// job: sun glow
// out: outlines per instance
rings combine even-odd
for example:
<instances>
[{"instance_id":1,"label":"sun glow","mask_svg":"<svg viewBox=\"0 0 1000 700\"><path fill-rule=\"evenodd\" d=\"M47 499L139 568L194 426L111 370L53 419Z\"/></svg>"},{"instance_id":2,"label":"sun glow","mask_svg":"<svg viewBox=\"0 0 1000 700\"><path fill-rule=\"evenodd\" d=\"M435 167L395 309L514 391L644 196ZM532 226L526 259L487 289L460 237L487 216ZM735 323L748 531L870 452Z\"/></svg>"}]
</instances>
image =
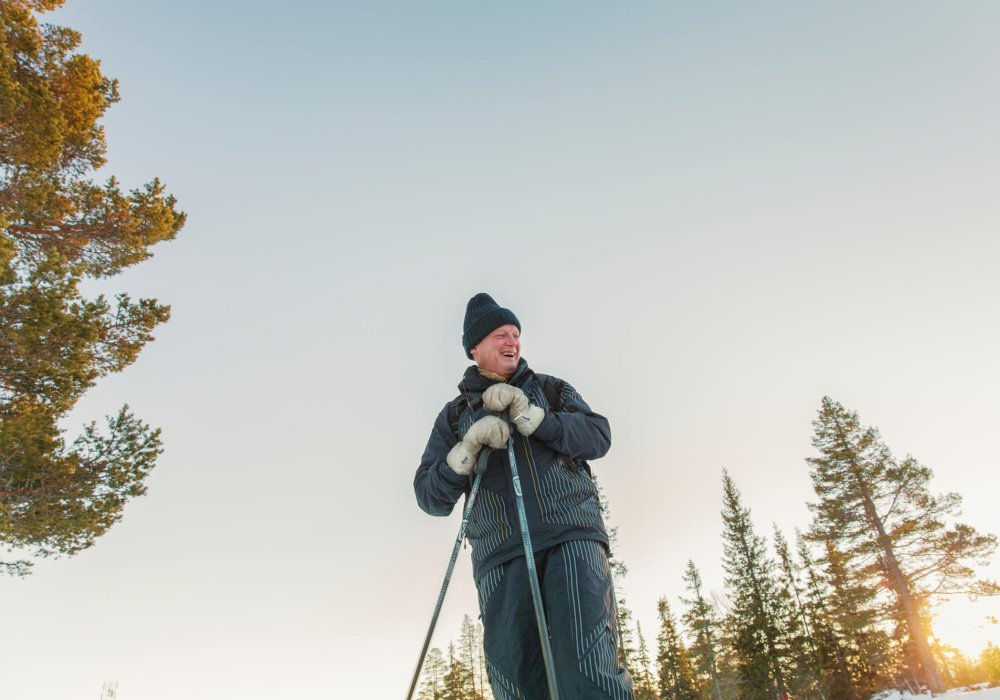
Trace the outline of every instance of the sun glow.
<instances>
[{"instance_id":1,"label":"sun glow","mask_svg":"<svg viewBox=\"0 0 1000 700\"><path fill-rule=\"evenodd\" d=\"M956 648L968 657L977 658L989 642L1000 646L1000 600L995 598L972 601L957 599L943 604L937 609L933 623L934 635L939 642Z\"/></svg>"}]
</instances>

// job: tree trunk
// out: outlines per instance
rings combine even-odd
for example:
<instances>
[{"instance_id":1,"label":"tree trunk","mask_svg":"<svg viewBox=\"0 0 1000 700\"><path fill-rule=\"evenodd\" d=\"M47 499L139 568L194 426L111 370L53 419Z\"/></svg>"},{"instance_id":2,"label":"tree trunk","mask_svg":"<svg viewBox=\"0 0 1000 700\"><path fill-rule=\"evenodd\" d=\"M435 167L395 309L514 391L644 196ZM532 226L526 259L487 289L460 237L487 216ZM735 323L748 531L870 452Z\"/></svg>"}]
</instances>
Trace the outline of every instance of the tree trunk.
<instances>
[{"instance_id":1,"label":"tree trunk","mask_svg":"<svg viewBox=\"0 0 1000 700\"><path fill-rule=\"evenodd\" d=\"M851 471L856 480L862 496L866 519L877 535L877 541L882 554L883 564L889 579L889 583L896 594L902 608L910 638L913 643L925 675L925 680L932 693L943 693L944 685L938 667L927 640L928 631L921 616L907 581L895 556L891 540L885 531L884 525L878 514L860 466L852 460ZM845 446L850 447L840 431L838 422L838 433Z\"/></svg>"},{"instance_id":2,"label":"tree trunk","mask_svg":"<svg viewBox=\"0 0 1000 700\"><path fill-rule=\"evenodd\" d=\"M913 643L925 675L925 680L933 693L943 692L944 686L938 667L927 640L928 632L913 595L895 557L881 522L874 513L874 508L865 492L867 512L871 508L879 534L879 540L883 555L883 562L891 584L897 595L903 611L910 637Z\"/></svg>"}]
</instances>

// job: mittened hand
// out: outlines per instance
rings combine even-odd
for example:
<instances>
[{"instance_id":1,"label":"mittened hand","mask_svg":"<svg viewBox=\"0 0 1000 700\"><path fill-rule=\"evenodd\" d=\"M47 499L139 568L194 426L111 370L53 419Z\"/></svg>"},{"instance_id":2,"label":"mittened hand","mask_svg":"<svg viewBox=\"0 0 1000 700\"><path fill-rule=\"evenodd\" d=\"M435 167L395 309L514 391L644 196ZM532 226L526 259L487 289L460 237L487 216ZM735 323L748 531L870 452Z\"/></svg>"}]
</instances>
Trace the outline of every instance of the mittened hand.
<instances>
[{"instance_id":1,"label":"mittened hand","mask_svg":"<svg viewBox=\"0 0 1000 700\"><path fill-rule=\"evenodd\" d=\"M484 445L497 449L506 447L510 434L510 429L506 422L495 416L487 416L478 420L470 426L463 439L450 450L446 458L447 465L456 473L462 475L468 475L472 470Z\"/></svg>"},{"instance_id":2,"label":"mittened hand","mask_svg":"<svg viewBox=\"0 0 1000 700\"><path fill-rule=\"evenodd\" d=\"M498 413L509 408L509 416L514 420L526 411L530 404L527 396L520 388L502 383L496 383L487 388L483 394L483 403L486 410Z\"/></svg>"},{"instance_id":3,"label":"mittened hand","mask_svg":"<svg viewBox=\"0 0 1000 700\"><path fill-rule=\"evenodd\" d=\"M446 458L446 462L451 469L457 474L462 475L468 475L472 470L477 461L479 453L482 449L481 445L460 441L450 450Z\"/></svg>"},{"instance_id":4,"label":"mittened hand","mask_svg":"<svg viewBox=\"0 0 1000 700\"><path fill-rule=\"evenodd\" d=\"M486 416L474 422L465 435L463 442L469 442L480 446L485 445L497 449L506 447L511 432L506 422L495 416Z\"/></svg>"},{"instance_id":5,"label":"mittened hand","mask_svg":"<svg viewBox=\"0 0 1000 700\"><path fill-rule=\"evenodd\" d=\"M529 404L528 408L522 413L513 418L512 421L519 433L525 436L529 436L538 428L545 416L545 411L540 407L535 405Z\"/></svg>"},{"instance_id":6,"label":"mittened hand","mask_svg":"<svg viewBox=\"0 0 1000 700\"><path fill-rule=\"evenodd\" d=\"M508 409L508 414L513 424L522 435L529 436L536 430L542 421L545 414L543 408L531 404L526 394L520 388L505 384L500 383L489 386L483 394L484 407L488 410L498 412Z\"/></svg>"}]
</instances>

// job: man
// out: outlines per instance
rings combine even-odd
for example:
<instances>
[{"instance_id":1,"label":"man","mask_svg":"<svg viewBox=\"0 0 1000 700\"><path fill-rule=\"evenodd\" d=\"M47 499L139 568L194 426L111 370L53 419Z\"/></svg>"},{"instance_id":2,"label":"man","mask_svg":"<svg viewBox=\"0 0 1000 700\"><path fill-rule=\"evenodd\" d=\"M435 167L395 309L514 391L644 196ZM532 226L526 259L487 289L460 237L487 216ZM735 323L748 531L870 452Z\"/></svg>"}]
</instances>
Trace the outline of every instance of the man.
<instances>
[{"instance_id":1,"label":"man","mask_svg":"<svg viewBox=\"0 0 1000 700\"><path fill-rule=\"evenodd\" d=\"M419 506L430 515L448 516L462 494L470 491L473 468L484 445L493 448L467 527L483 625L487 670L496 700L545 700L549 698L507 450L511 436L548 627L559 693L562 700L632 700L632 680L620 663L613 591L608 562L608 540L588 462L605 455L611 445L608 420L593 411L570 385L552 376L534 373L520 356L520 323L512 311L501 307L487 294L479 293L468 302L464 323L463 348L476 365L468 367L459 385L460 395L442 409L436 420L413 483ZM495 415L505 411L510 423Z\"/></svg>"}]
</instances>

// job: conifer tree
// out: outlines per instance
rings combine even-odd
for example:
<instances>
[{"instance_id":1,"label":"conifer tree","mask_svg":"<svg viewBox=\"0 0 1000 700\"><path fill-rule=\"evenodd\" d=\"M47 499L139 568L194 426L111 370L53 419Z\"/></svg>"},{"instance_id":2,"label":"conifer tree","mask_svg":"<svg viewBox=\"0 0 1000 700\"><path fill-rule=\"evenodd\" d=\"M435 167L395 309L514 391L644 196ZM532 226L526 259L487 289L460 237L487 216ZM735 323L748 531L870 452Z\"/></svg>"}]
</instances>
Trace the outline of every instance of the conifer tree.
<instances>
[{"instance_id":1,"label":"conifer tree","mask_svg":"<svg viewBox=\"0 0 1000 700\"><path fill-rule=\"evenodd\" d=\"M720 674L718 666L717 640L721 639L718 617L715 609L702 593L702 583L700 574L693 561L689 559L684 576L685 585L690 597L681 599L688 608L681 618L692 640L689 651L694 671L700 686L710 691L710 696L715 700L723 700L721 686Z\"/></svg>"},{"instance_id":2,"label":"conifer tree","mask_svg":"<svg viewBox=\"0 0 1000 700\"><path fill-rule=\"evenodd\" d=\"M459 641L459 653L461 661L470 673L470 700L483 700L486 695L485 663L483 654L481 625L477 626L472 623L470 616L466 614L463 618Z\"/></svg>"},{"instance_id":3,"label":"conifer tree","mask_svg":"<svg viewBox=\"0 0 1000 700\"><path fill-rule=\"evenodd\" d=\"M428 651L422 672L422 680L416 700L442 700L444 691L444 677L447 669L445 660L441 649L434 647Z\"/></svg>"},{"instance_id":4,"label":"conifer tree","mask_svg":"<svg viewBox=\"0 0 1000 700\"><path fill-rule=\"evenodd\" d=\"M996 536L980 534L968 525L946 523L957 514L961 498L956 494L932 495L928 486L933 472L910 456L899 462L882 442L877 429L861 426L857 415L825 396L815 424L813 443L820 456L809 458L812 480L819 502L811 505L814 514L813 537L835 542L849 569L871 588L886 587L895 597L893 608L918 666L913 669L933 691L943 691L943 680L927 640L930 634L929 609L936 598L947 594L996 595L1000 590L994 582L977 580L971 562L984 563L996 548Z\"/></svg>"},{"instance_id":5,"label":"conifer tree","mask_svg":"<svg viewBox=\"0 0 1000 700\"><path fill-rule=\"evenodd\" d=\"M657 666L659 681L659 695L662 700L697 700L699 694L687 650L682 639L666 598L660 598L658 605L658 611L660 623L660 630L657 639L658 643Z\"/></svg>"},{"instance_id":6,"label":"conifer tree","mask_svg":"<svg viewBox=\"0 0 1000 700\"><path fill-rule=\"evenodd\" d=\"M957 688L974 684L982 680L977 673L973 660L966 656L958 649L936 639L932 646L932 650L936 658L948 688Z\"/></svg>"},{"instance_id":7,"label":"conifer tree","mask_svg":"<svg viewBox=\"0 0 1000 700\"><path fill-rule=\"evenodd\" d=\"M722 513L724 524L724 553L725 585L732 607L726 621L728 636L738 659L738 669L741 683L739 696L744 700L767 700L775 695L779 697L787 692L783 654L784 643L776 611L777 590L773 575L773 562L768 558L763 539L754 533L750 517L750 511L742 505L740 494L728 473L723 473L724 505Z\"/></svg>"},{"instance_id":8,"label":"conifer tree","mask_svg":"<svg viewBox=\"0 0 1000 700\"><path fill-rule=\"evenodd\" d=\"M441 700L471 700L475 697L472 680L472 670L463 660L460 653L456 649L453 641L449 645L447 665L443 678Z\"/></svg>"},{"instance_id":9,"label":"conifer tree","mask_svg":"<svg viewBox=\"0 0 1000 700\"><path fill-rule=\"evenodd\" d=\"M862 697L883 687L889 682L897 665L899 654L883 624L886 614L878 599L878 589L872 589L865 584L865 578L848 556L838 550L837 545L831 538L823 543L825 552L823 559L826 569L829 587L828 606L832 619L840 635L850 674Z\"/></svg>"},{"instance_id":10,"label":"conifer tree","mask_svg":"<svg viewBox=\"0 0 1000 700\"><path fill-rule=\"evenodd\" d=\"M624 595L623 582L629 570L623 560L614 556L618 541L617 527L611 525L610 507L601 484L595 476L594 481L602 517L607 529L609 541L609 567L612 580L613 593L615 597L616 625L616 632L618 636L618 646L622 665L634 678L638 649L632 627L634 617Z\"/></svg>"},{"instance_id":11,"label":"conifer tree","mask_svg":"<svg viewBox=\"0 0 1000 700\"><path fill-rule=\"evenodd\" d=\"M619 638L619 650L623 666L634 679L638 669L638 663L637 659L639 650L633 629L634 616L623 594L619 594L616 605L617 619L617 630ZM616 588L618 583L616 578Z\"/></svg>"},{"instance_id":12,"label":"conifer tree","mask_svg":"<svg viewBox=\"0 0 1000 700\"><path fill-rule=\"evenodd\" d=\"M108 278L149 257L149 247L175 236L186 219L157 180L125 193L113 177L98 185L91 179L105 163L106 144L100 118L119 98L117 82L102 75L98 61L78 51L81 34L65 27L40 24L36 15L59 8L63 0L3 0L0 4L0 284L0 543L19 556L71 555L87 547L121 517L124 502L145 492L143 483L161 450L159 434L123 408L107 420L105 431L92 424L67 445L61 422L88 388L100 378L128 367L151 337L153 329L169 317L169 308L152 299L133 300L124 292L111 301L102 296L85 299L79 287L87 279ZM29 560L0 561L0 567L17 576L28 572Z\"/></svg>"},{"instance_id":13,"label":"conifer tree","mask_svg":"<svg viewBox=\"0 0 1000 700\"><path fill-rule=\"evenodd\" d=\"M646 641L641 629L641 625L637 620L636 625L636 634L638 641L638 646L635 658L635 669L631 673L633 679L634 695L634 700L659 700L656 681L650 669L651 661Z\"/></svg>"},{"instance_id":14,"label":"conifer tree","mask_svg":"<svg viewBox=\"0 0 1000 700\"><path fill-rule=\"evenodd\" d=\"M989 642L983 652L981 653L979 662L984 674L984 680L993 683L1000 683L1000 649L991 642Z\"/></svg>"},{"instance_id":15,"label":"conifer tree","mask_svg":"<svg viewBox=\"0 0 1000 700\"><path fill-rule=\"evenodd\" d=\"M830 603L830 587L816 565L801 534L797 530L797 553L803 573L803 606L804 624L808 627L812 646L822 678L824 698L828 700L858 700L859 696L847 662L847 652L840 627L836 624Z\"/></svg>"},{"instance_id":16,"label":"conifer tree","mask_svg":"<svg viewBox=\"0 0 1000 700\"><path fill-rule=\"evenodd\" d=\"M803 601L804 593L800 590L799 573L790 553L787 540L778 527L774 524L774 545L778 576L776 616L787 646L784 654L789 671L787 681L790 693L795 697L817 692L825 700L821 681L822 677L817 650L806 615Z\"/></svg>"},{"instance_id":17,"label":"conifer tree","mask_svg":"<svg viewBox=\"0 0 1000 700\"><path fill-rule=\"evenodd\" d=\"M486 665L484 646L484 629L482 624L477 622L475 626L476 644L476 664L475 673L478 680L478 684L480 695L479 700L493 700L492 690L489 681Z\"/></svg>"},{"instance_id":18,"label":"conifer tree","mask_svg":"<svg viewBox=\"0 0 1000 700\"><path fill-rule=\"evenodd\" d=\"M713 603L719 616L720 626L720 635L716 658L717 670L719 674L721 692L724 700L739 700L743 694L742 688L743 684L741 674L741 656L731 636L732 627L731 622L732 615L728 599L723 595L715 594L713 598ZM702 698L709 698L706 694L702 692Z\"/></svg>"}]
</instances>

